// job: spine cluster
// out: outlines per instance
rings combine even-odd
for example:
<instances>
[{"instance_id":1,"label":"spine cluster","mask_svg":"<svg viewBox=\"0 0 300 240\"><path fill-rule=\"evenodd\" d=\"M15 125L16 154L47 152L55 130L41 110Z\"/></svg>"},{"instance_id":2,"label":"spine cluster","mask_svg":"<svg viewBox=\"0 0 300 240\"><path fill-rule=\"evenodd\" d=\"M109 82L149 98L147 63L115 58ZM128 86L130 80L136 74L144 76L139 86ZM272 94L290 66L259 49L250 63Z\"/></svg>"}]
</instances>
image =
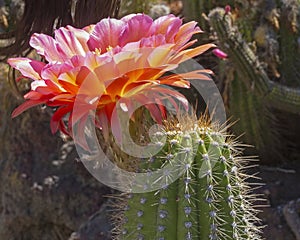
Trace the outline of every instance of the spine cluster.
<instances>
[{"instance_id":1,"label":"spine cluster","mask_svg":"<svg viewBox=\"0 0 300 240\"><path fill-rule=\"evenodd\" d=\"M259 229L254 225L257 220L253 206L252 208L253 197L249 193L245 178L250 177L243 173L243 167L248 160L239 156L239 151L235 147L235 143L222 131L215 131L209 127L196 124L191 129L157 132L157 136L163 136L167 139L163 148L156 156L144 161L140 165L140 171L151 172L170 164L176 166L173 171L166 171L161 179L157 179L161 184L161 189L152 192L128 194L122 198L122 209L117 226L117 239L160 240L174 240L209 239L213 240L238 239L259 239ZM168 182L177 175L180 177L172 183ZM145 184L150 184L145 178ZM155 140L159 142L160 137Z\"/></svg>"}]
</instances>

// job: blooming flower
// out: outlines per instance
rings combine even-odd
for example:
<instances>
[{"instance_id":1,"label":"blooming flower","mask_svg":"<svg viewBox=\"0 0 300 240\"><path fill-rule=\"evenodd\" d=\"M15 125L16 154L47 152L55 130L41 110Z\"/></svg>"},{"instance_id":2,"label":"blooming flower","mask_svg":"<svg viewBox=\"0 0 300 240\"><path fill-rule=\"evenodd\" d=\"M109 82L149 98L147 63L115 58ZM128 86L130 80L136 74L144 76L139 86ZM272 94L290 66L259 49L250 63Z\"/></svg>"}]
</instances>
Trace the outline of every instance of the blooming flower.
<instances>
[{"instance_id":1,"label":"blooming flower","mask_svg":"<svg viewBox=\"0 0 300 240\"><path fill-rule=\"evenodd\" d=\"M14 110L11 116L15 117L30 107L43 104L56 108L51 120L51 128L53 132L60 130L67 134L72 134L72 125L76 123L84 124L91 110L95 110L99 120L100 129L111 120L113 125L112 112L117 102L122 100L127 108L132 108L131 97L142 103L154 98L159 106L162 94L169 95L185 104L183 96L174 90L163 87L165 85L188 88L190 83L185 79L208 79L206 73L211 73L208 69L179 74L164 75L165 73L174 69L181 63L204 52L215 45L211 44L202 45L192 49L187 49L196 41L189 41L193 35L202 32L195 22L183 24L181 19L171 15L160 17L154 21L149 16L142 14L131 14L119 20L111 18L103 19L99 23L80 29L69 26L56 30L53 37L43 34L35 34L31 37L30 44L45 60L45 62L27 58L11 58L7 61L12 67L20 71L23 77L32 79L31 89L24 97L27 101ZM147 104L146 106L155 119L159 120L158 109L163 112L163 108ZM68 125L64 122L64 117L69 114ZM74 108L75 101L77 108L75 112Z\"/></svg>"}]
</instances>

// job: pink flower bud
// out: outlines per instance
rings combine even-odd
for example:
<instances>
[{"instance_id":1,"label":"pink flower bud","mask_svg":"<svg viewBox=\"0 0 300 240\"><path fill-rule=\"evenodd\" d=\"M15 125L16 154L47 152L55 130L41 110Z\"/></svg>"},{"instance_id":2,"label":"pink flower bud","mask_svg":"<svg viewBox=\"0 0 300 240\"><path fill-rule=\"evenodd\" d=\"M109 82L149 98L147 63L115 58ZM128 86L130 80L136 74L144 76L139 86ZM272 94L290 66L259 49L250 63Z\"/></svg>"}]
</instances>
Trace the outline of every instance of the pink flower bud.
<instances>
[{"instance_id":1,"label":"pink flower bud","mask_svg":"<svg viewBox=\"0 0 300 240\"><path fill-rule=\"evenodd\" d=\"M219 58L222 59L226 59L228 56L226 53L221 50L217 48L212 51L214 55L215 55Z\"/></svg>"},{"instance_id":2,"label":"pink flower bud","mask_svg":"<svg viewBox=\"0 0 300 240\"><path fill-rule=\"evenodd\" d=\"M228 14L231 10L231 9L230 5L226 5L225 8L225 14Z\"/></svg>"}]
</instances>

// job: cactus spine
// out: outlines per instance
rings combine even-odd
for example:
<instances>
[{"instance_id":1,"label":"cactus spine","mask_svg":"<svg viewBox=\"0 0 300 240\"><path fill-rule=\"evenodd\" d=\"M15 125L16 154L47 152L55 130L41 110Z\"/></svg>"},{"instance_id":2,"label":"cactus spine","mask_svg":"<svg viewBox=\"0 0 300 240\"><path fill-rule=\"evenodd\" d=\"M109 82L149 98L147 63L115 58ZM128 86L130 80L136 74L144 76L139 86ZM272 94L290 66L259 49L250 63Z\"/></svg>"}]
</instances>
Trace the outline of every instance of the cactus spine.
<instances>
[{"instance_id":1,"label":"cactus spine","mask_svg":"<svg viewBox=\"0 0 300 240\"><path fill-rule=\"evenodd\" d=\"M243 29L238 28L234 23L232 13L226 13L224 9L220 8L216 8L209 13L209 23L217 35L220 46L229 54L229 61L233 68L235 73L230 76L226 76L226 81L228 92L223 94L228 98L230 114L237 117L241 120L233 129L238 133L246 132L245 139L248 143L255 145L259 152L260 156L267 160L274 156L281 159L288 146L286 145L278 149L278 143L275 139L280 139L283 134L278 127L284 127L284 121L278 120L278 112L280 111L291 114L298 114L300 107L300 89L291 87L287 85L283 85L284 80L289 73L284 72L278 73L273 59L277 56L276 48L277 44L271 37L273 35L267 34L263 38L258 34L260 38L255 40L258 46L265 44L274 50L268 53L268 58L272 60L268 67L273 70L273 75L281 76L281 80L273 81L271 77L249 43L245 40ZM289 61L290 55L280 58L284 61ZM260 26L258 32L263 30L267 31L264 27ZM283 48L288 47L290 44L284 44ZM295 79L294 86L298 83ZM276 129L270 130L264 131L267 129ZM296 60L293 64L297 64ZM293 74L297 74L296 70ZM286 39L286 36L281 37Z\"/></svg>"},{"instance_id":2,"label":"cactus spine","mask_svg":"<svg viewBox=\"0 0 300 240\"><path fill-rule=\"evenodd\" d=\"M247 185L244 180L247 176L242 173L243 166L247 160L239 156L240 152L227 134L200 121L192 127L176 126L176 130L168 129L157 134L158 136L165 135L167 139L163 149L154 157L141 164L140 171L148 172L161 167L168 163L179 164L179 171L166 172L162 184L161 189L153 192L139 193L133 193L121 198L123 212L117 228L117 239L173 240L194 239L259 239L259 229L253 225L256 220L255 211L251 205L253 198L249 195ZM175 182L168 184L169 175L182 174Z\"/></svg>"},{"instance_id":3,"label":"cactus spine","mask_svg":"<svg viewBox=\"0 0 300 240\"><path fill-rule=\"evenodd\" d=\"M300 104L300 89L291 88L271 81L254 53L248 45L243 39L240 33L232 25L231 19L229 15L226 15L224 9L216 8L210 14L210 22L213 28L217 33L222 45L230 55L236 65L236 68L243 77L241 80L243 80L250 90L253 85L255 89L254 93L258 94L258 96L263 96L273 107L288 110L291 112L298 113Z\"/></svg>"},{"instance_id":4,"label":"cactus spine","mask_svg":"<svg viewBox=\"0 0 300 240\"><path fill-rule=\"evenodd\" d=\"M239 0L231 1L210 1L184 0L185 16L190 20L194 19L198 21L201 28L206 32L206 39L200 38L199 42L215 40L221 49L229 55L227 60L217 61L215 66L209 67L215 70L217 82L224 99L229 115L240 120L232 129L239 135L245 133L242 140L255 146L262 162L267 163L283 160L287 156L295 155L295 159L299 158L299 134L294 134L300 131L298 126L300 107L300 90L299 71L300 63L299 59L300 39L299 23L300 17L300 0L276 0L254 1ZM280 143L273 140L280 139ZM215 58L209 58L213 62Z\"/></svg>"}]
</instances>

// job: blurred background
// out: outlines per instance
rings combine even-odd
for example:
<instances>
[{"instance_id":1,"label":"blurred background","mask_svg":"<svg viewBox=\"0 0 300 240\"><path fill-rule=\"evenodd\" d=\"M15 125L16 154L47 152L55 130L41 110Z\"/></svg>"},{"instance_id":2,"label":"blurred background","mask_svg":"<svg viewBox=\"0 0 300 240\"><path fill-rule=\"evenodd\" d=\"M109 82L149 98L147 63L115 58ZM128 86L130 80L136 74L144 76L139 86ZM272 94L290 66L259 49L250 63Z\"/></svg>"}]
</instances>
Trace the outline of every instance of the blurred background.
<instances>
[{"instance_id":1,"label":"blurred background","mask_svg":"<svg viewBox=\"0 0 300 240\"><path fill-rule=\"evenodd\" d=\"M284 240L300 240L300 216L300 51L300 0L205 0L172 0L167 1L157 0L148 1L136 0L0 0L0 55L1 59L0 108L0 239L6 240L79 240L110 239L110 227L107 215L111 210L106 196L114 192L91 177L79 160L71 140L63 135L51 135L49 125L52 109L38 107L31 109L15 119L11 119L11 111L23 101L22 95L29 89L29 80L16 84L14 80L18 74L10 69L6 63L7 57L18 56L35 56L28 44L30 36L35 32L43 32L51 35L54 29L70 24L79 28L96 22L105 17L120 17L132 13L144 12L155 19L166 14L173 14L180 17L185 21L197 21L204 32L196 36L199 44L214 42L227 56L209 51L196 60L206 68L212 69L215 73L213 78L219 89L224 101L228 117L231 122L236 122L230 129L242 142L253 145L245 150L245 154L258 156L257 166L248 171L256 175L264 185L255 191L262 194L267 201L257 203L266 206L260 207L262 223L267 226L263 230L265 239ZM188 100L195 103L200 97L192 88L193 94Z\"/></svg>"}]
</instances>

